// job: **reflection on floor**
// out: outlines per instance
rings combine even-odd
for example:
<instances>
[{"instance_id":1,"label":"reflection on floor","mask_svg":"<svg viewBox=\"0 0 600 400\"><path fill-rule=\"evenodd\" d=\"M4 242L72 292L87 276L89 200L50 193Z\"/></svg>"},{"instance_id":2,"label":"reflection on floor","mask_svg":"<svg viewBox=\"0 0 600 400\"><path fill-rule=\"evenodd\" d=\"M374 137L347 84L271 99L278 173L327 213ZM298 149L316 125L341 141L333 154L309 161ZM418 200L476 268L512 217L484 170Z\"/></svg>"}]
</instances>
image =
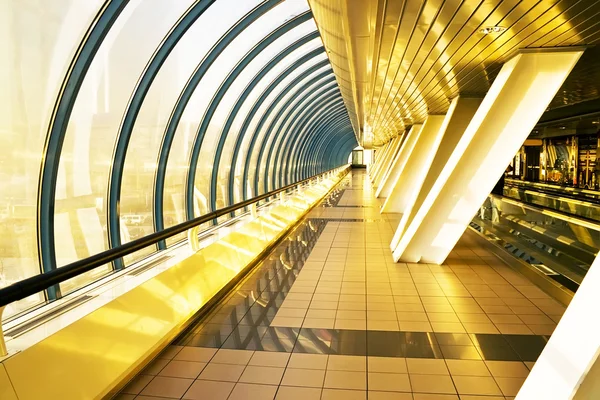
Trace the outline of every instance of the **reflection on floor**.
<instances>
[{"instance_id":1,"label":"reflection on floor","mask_svg":"<svg viewBox=\"0 0 600 400\"><path fill-rule=\"evenodd\" d=\"M398 216L381 215L378 210L380 203L374 196L364 172L355 170L246 280L221 306L176 342L135 379L118 398L127 399L183 398L188 399L351 399L476 400L512 399L517 393L565 308L489 253L476 235L467 231L444 265L394 264L388 248Z\"/></svg>"}]
</instances>

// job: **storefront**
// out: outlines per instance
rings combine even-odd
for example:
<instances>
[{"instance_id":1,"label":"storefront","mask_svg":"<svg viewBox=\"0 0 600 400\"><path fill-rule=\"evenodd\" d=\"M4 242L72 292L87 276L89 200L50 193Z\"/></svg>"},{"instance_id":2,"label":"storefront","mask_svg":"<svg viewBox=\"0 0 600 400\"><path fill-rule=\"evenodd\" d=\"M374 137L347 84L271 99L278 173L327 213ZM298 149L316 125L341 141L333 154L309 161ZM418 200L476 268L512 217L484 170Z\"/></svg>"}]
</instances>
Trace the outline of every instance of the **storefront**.
<instances>
[{"instance_id":1,"label":"storefront","mask_svg":"<svg viewBox=\"0 0 600 400\"><path fill-rule=\"evenodd\" d=\"M600 136L600 132L596 134L576 135L538 139L528 139L510 163L514 170L507 176L511 178L531 182L539 182L556 185L583 188L593 190L600 190L600 161L596 158Z\"/></svg>"}]
</instances>

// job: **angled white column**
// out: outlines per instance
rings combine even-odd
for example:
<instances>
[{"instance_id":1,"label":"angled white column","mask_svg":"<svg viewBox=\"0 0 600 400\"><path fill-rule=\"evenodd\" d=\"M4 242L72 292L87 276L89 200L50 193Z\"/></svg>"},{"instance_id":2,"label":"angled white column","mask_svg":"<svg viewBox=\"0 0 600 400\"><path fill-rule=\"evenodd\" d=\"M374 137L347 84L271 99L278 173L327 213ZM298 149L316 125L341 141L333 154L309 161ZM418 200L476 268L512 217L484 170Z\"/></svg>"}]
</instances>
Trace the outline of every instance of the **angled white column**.
<instances>
[{"instance_id":1,"label":"angled white column","mask_svg":"<svg viewBox=\"0 0 600 400\"><path fill-rule=\"evenodd\" d=\"M389 150L390 149L391 141L389 141L389 142L385 144L377 151L375 159L371 169L368 171L371 182L374 178L374 176L380 168L382 163L382 161L385 156Z\"/></svg>"},{"instance_id":2,"label":"angled white column","mask_svg":"<svg viewBox=\"0 0 600 400\"><path fill-rule=\"evenodd\" d=\"M416 196L441 140L441 136L444 133L442 127L445 117L444 115L429 115L423 125L418 139L415 144L414 148L409 156L405 167L392 185L392 189L382 207L382 212L405 213L410 203Z\"/></svg>"},{"instance_id":3,"label":"angled white column","mask_svg":"<svg viewBox=\"0 0 600 400\"><path fill-rule=\"evenodd\" d=\"M396 155L391 164L384 182L377 188L376 197L388 197L394 183L404 169L408 160L408 158L412 152L421 132L423 124L414 124L408 132L400 150ZM381 212L385 212L382 209Z\"/></svg>"},{"instance_id":4,"label":"angled white column","mask_svg":"<svg viewBox=\"0 0 600 400\"><path fill-rule=\"evenodd\" d=\"M471 98L457 97L452 100L444 121L440 130L440 136L441 140L434 155L430 155L431 159L425 178L417 182L420 187L417 192L414 191L410 193L411 197L408 201L408 206L404 211L398 227L391 244L391 250L395 249L403 233L405 228L412 220L422 204L462 136L467 126L481 103L482 98Z\"/></svg>"},{"instance_id":5,"label":"angled white column","mask_svg":"<svg viewBox=\"0 0 600 400\"><path fill-rule=\"evenodd\" d=\"M552 50L552 51L523 52L516 55L503 66L442 171L410 224L406 228L394 252L394 259L409 262L423 262L441 264L458 241L471 220L506 168L512 158L529 134L583 52L579 49Z\"/></svg>"},{"instance_id":6,"label":"angled white column","mask_svg":"<svg viewBox=\"0 0 600 400\"><path fill-rule=\"evenodd\" d=\"M375 184L376 181L381 173L386 168L389 159L393 153L397 143L398 137L391 139L388 143L385 154L383 154L379 164L371 177L371 181Z\"/></svg>"},{"instance_id":7,"label":"angled white column","mask_svg":"<svg viewBox=\"0 0 600 400\"><path fill-rule=\"evenodd\" d=\"M380 184L382 177L386 174L389 169L392 162L400 147L401 147L403 135L400 135L393 139L392 146L386 157L383 161L382 167L377 173L373 182L374 186L376 187Z\"/></svg>"},{"instance_id":8,"label":"angled white column","mask_svg":"<svg viewBox=\"0 0 600 400\"><path fill-rule=\"evenodd\" d=\"M597 257L587 273L580 286L531 371L517 395L516 400L564 400L568 399L581 400L596 399L600 398L600 361L598 357L600 353L600 322L597 316L597 306L600 302L600 257Z\"/></svg>"}]
</instances>

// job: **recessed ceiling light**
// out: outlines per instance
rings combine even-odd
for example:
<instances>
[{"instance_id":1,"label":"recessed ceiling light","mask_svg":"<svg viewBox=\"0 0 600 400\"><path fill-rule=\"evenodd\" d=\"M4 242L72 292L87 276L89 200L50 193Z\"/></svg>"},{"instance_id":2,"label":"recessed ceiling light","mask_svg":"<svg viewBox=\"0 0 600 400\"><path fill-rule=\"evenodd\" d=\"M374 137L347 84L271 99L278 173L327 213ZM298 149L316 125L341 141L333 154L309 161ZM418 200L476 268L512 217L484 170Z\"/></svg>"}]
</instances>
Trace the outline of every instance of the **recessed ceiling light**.
<instances>
[{"instance_id":1,"label":"recessed ceiling light","mask_svg":"<svg viewBox=\"0 0 600 400\"><path fill-rule=\"evenodd\" d=\"M490 26L488 27L482 28L480 31L480 33L486 34L499 33L504 32L507 28L499 26Z\"/></svg>"}]
</instances>

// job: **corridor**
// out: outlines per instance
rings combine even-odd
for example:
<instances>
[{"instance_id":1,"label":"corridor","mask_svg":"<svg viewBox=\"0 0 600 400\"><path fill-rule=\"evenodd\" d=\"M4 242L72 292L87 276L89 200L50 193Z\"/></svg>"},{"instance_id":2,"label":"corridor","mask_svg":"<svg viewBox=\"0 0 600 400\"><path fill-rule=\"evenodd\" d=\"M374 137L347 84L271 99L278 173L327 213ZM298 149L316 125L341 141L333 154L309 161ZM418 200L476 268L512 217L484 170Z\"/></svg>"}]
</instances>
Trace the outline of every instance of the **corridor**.
<instances>
[{"instance_id":1,"label":"corridor","mask_svg":"<svg viewBox=\"0 0 600 400\"><path fill-rule=\"evenodd\" d=\"M354 169L219 306L180 337L123 390L117 399L203 399L352 400L356 399L393 400L490 400L513 399L543 348L565 308L493 255L486 242L469 229L443 265L393 263L388 247L399 215L378 213L380 204L364 170Z\"/></svg>"}]
</instances>

